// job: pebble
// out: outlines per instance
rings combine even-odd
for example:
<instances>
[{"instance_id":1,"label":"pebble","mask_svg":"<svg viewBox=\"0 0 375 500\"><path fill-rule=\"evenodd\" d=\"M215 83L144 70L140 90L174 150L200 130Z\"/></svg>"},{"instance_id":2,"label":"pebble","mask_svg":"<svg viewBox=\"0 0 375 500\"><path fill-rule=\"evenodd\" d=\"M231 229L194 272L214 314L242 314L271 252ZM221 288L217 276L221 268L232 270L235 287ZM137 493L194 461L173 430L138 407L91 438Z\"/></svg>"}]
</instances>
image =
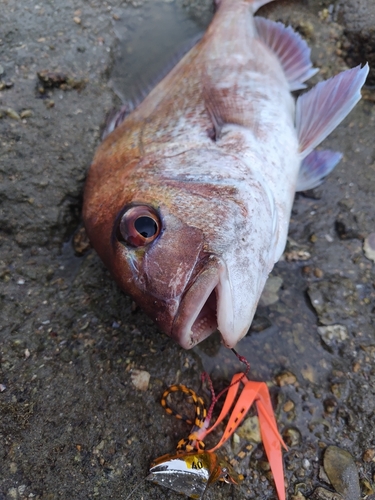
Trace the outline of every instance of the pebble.
<instances>
[{"instance_id":1,"label":"pebble","mask_svg":"<svg viewBox=\"0 0 375 500\"><path fill-rule=\"evenodd\" d=\"M279 387L282 387L288 385L294 385L297 381L296 377L293 373L289 372L283 372L283 373L277 376L276 377L276 382Z\"/></svg>"},{"instance_id":2,"label":"pebble","mask_svg":"<svg viewBox=\"0 0 375 500\"><path fill-rule=\"evenodd\" d=\"M310 498L312 499L310 500L343 500L341 496L340 495L336 493L321 487L319 487L314 490L313 494Z\"/></svg>"},{"instance_id":3,"label":"pebble","mask_svg":"<svg viewBox=\"0 0 375 500\"><path fill-rule=\"evenodd\" d=\"M314 270L314 274L316 276L314 277L321 278L324 276L324 272L319 268L315 268Z\"/></svg>"},{"instance_id":4,"label":"pebble","mask_svg":"<svg viewBox=\"0 0 375 500\"><path fill-rule=\"evenodd\" d=\"M83 255L89 250L91 245L84 227L80 227L75 233L73 237L73 247L75 252L78 256L82 256Z\"/></svg>"},{"instance_id":5,"label":"pebble","mask_svg":"<svg viewBox=\"0 0 375 500\"><path fill-rule=\"evenodd\" d=\"M375 232L371 233L365 238L363 246L364 253L366 257L374 262L375 262Z\"/></svg>"},{"instance_id":6,"label":"pebble","mask_svg":"<svg viewBox=\"0 0 375 500\"><path fill-rule=\"evenodd\" d=\"M261 443L262 440L261 437L259 425L259 420L257 416L253 416L244 420L243 424L241 426L237 431L237 433L239 436L247 441L251 441L257 443Z\"/></svg>"},{"instance_id":7,"label":"pebble","mask_svg":"<svg viewBox=\"0 0 375 500\"><path fill-rule=\"evenodd\" d=\"M291 500L306 500L306 498L299 490L296 495L292 495L291 498Z\"/></svg>"},{"instance_id":8,"label":"pebble","mask_svg":"<svg viewBox=\"0 0 375 500\"><path fill-rule=\"evenodd\" d=\"M13 109L11 108L7 108L6 111L5 111L8 117L16 120L20 120L21 118L19 114Z\"/></svg>"},{"instance_id":9,"label":"pebble","mask_svg":"<svg viewBox=\"0 0 375 500\"><path fill-rule=\"evenodd\" d=\"M370 462L375 461L375 450L374 448L370 448L366 450L363 455L363 460L366 462Z\"/></svg>"},{"instance_id":10,"label":"pebble","mask_svg":"<svg viewBox=\"0 0 375 500\"><path fill-rule=\"evenodd\" d=\"M293 410L295 406L293 401L289 400L284 404L283 409L285 412L289 412Z\"/></svg>"},{"instance_id":11,"label":"pebble","mask_svg":"<svg viewBox=\"0 0 375 500\"><path fill-rule=\"evenodd\" d=\"M359 478L357 468L353 459L350 453L336 446L328 446L324 455L324 469L334 489L346 500L359 500L361 496Z\"/></svg>"},{"instance_id":12,"label":"pebble","mask_svg":"<svg viewBox=\"0 0 375 500\"><path fill-rule=\"evenodd\" d=\"M20 114L20 116L22 119L27 118L32 116L32 111L30 109L27 109L23 110Z\"/></svg>"},{"instance_id":13,"label":"pebble","mask_svg":"<svg viewBox=\"0 0 375 500\"><path fill-rule=\"evenodd\" d=\"M259 301L259 305L266 306L271 305L275 303L280 299L278 293L283 283L283 279L279 277L275 276L271 276L267 280L263 291Z\"/></svg>"},{"instance_id":14,"label":"pebble","mask_svg":"<svg viewBox=\"0 0 375 500\"><path fill-rule=\"evenodd\" d=\"M311 254L306 250L293 250L284 253L285 260L289 262L294 261L303 261L308 260L311 258Z\"/></svg>"},{"instance_id":15,"label":"pebble","mask_svg":"<svg viewBox=\"0 0 375 500\"><path fill-rule=\"evenodd\" d=\"M290 447L296 446L300 444L301 442L301 435L299 431L297 429L293 428L289 428L284 431L282 436L287 446Z\"/></svg>"},{"instance_id":16,"label":"pebble","mask_svg":"<svg viewBox=\"0 0 375 500\"><path fill-rule=\"evenodd\" d=\"M18 498L18 492L16 488L10 488L7 493L8 498L11 499L17 500Z\"/></svg>"},{"instance_id":17,"label":"pebble","mask_svg":"<svg viewBox=\"0 0 375 500\"><path fill-rule=\"evenodd\" d=\"M147 391L149 386L150 376L149 372L143 370L133 369L131 375L131 380L136 389L143 391Z\"/></svg>"},{"instance_id":18,"label":"pebble","mask_svg":"<svg viewBox=\"0 0 375 500\"><path fill-rule=\"evenodd\" d=\"M340 344L347 340L348 340L349 336L347 328L343 325L337 324L326 326L321 326L317 328L318 332L322 339L325 344L330 347L334 346L336 344Z\"/></svg>"}]
</instances>

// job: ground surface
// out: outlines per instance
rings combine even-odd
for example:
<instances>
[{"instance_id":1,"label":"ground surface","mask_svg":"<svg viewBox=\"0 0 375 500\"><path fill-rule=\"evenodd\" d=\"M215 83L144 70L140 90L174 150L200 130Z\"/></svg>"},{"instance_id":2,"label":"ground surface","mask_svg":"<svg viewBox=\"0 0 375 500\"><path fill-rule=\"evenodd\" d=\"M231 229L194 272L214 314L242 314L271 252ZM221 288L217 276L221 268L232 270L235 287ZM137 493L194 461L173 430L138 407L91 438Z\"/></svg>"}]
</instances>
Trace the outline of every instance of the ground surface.
<instances>
[{"instance_id":1,"label":"ground surface","mask_svg":"<svg viewBox=\"0 0 375 500\"><path fill-rule=\"evenodd\" d=\"M174 449L176 442L187 434L186 425L165 414L159 403L162 391L171 383L182 382L200 391L199 373L209 369L218 388L224 386L239 367L215 338L186 353L168 339L120 292L92 249L80 258L73 253L72 236L79 227L83 182L108 111L119 102L112 89L123 96L131 87L120 83L143 71L137 65L151 47L161 46L160 60L170 48L163 33L175 22L179 28L171 36L173 48L201 30L210 18L210 2L179 1L63 0L3 0L0 13L0 281L0 499L61 499L126 498L133 487L146 476L150 460ZM337 498L321 470L326 445L335 445L350 452L355 462L348 466L351 487L330 479L345 499L355 500L359 477L362 495L372 495L375 448L374 418L375 402L374 263L363 255L362 242L374 229L375 155L374 145L375 95L370 87L358 107L326 142L326 146L344 152L343 161L324 184L308 196L298 195L294 206L286 258L276 266L270 284L276 288L260 306L251 332L237 348L251 361L253 379L269 381L280 429L291 448L284 455L289 498ZM352 49L362 23L368 23L366 39L371 48L373 6L370 1L336 2L282 0L262 10L264 15L292 24L309 40L315 64L323 69L314 81L333 75L346 66L345 57L353 65L365 56ZM276 498L261 445L254 444L254 451L237 467L248 476L241 487L214 485L207 498L270 499ZM182 498L148 482L133 494L135 499ZM144 369L152 376L147 392L135 388L130 377L133 369ZM332 338L317 326L341 325ZM246 441L242 438L225 449L230 457Z\"/></svg>"}]
</instances>

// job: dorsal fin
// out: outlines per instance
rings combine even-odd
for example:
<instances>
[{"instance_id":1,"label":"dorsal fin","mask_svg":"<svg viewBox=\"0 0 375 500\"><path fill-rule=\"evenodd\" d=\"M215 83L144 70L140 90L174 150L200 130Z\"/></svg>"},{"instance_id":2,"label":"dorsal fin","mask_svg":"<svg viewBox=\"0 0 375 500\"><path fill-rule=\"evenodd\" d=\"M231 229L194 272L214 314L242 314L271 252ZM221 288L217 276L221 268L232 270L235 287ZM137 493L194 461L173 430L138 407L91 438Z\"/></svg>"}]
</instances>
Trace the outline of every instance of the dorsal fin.
<instances>
[{"instance_id":1,"label":"dorsal fin","mask_svg":"<svg viewBox=\"0 0 375 500\"><path fill-rule=\"evenodd\" d=\"M305 158L315 147L323 141L350 112L361 98L361 88L365 82L369 69L368 63L362 68L358 66L352 69L344 71L326 81L319 83L308 92L302 95L297 99L296 108L296 127L299 140L301 158Z\"/></svg>"},{"instance_id":2,"label":"dorsal fin","mask_svg":"<svg viewBox=\"0 0 375 500\"><path fill-rule=\"evenodd\" d=\"M281 63L290 86L291 91L305 88L304 82L310 78L320 70L313 68L310 56L311 50L304 39L289 26L287 27L280 22L276 22L260 17L255 17L255 23L259 37L278 57Z\"/></svg>"}]
</instances>

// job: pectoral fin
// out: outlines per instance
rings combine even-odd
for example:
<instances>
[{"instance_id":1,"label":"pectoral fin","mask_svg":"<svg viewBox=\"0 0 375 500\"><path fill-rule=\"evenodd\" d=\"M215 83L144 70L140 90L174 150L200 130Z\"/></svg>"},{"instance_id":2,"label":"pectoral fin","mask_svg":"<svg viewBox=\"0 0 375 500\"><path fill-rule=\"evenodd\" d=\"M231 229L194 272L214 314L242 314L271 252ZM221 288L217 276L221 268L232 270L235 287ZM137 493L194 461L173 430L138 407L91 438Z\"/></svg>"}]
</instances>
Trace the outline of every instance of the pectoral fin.
<instances>
[{"instance_id":1,"label":"pectoral fin","mask_svg":"<svg viewBox=\"0 0 375 500\"><path fill-rule=\"evenodd\" d=\"M306 158L318 144L322 142L350 112L361 98L361 88L365 82L369 69L368 63L362 68L359 66L341 73L326 81L319 83L308 92L302 95L297 99L296 108L296 125L299 142L299 149L302 158Z\"/></svg>"}]
</instances>

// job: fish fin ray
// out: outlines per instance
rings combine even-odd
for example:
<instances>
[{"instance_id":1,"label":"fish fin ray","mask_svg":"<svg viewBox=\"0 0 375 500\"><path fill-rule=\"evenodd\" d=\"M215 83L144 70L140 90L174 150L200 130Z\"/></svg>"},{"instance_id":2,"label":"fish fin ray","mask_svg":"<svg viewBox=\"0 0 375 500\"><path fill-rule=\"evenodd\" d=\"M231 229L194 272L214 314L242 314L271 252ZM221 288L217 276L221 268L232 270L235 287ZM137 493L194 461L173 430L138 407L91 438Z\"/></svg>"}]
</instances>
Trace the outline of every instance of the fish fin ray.
<instances>
[{"instance_id":1,"label":"fish fin ray","mask_svg":"<svg viewBox=\"0 0 375 500\"><path fill-rule=\"evenodd\" d=\"M287 28L284 24L260 17L255 17L255 22L259 38L276 54L279 59L289 83L291 91L307 88L304 82L310 78L320 70L312 67L312 63L310 58L311 50L303 38L289 26Z\"/></svg>"},{"instance_id":2,"label":"fish fin ray","mask_svg":"<svg viewBox=\"0 0 375 500\"><path fill-rule=\"evenodd\" d=\"M121 107L117 112L115 109L110 112L107 117L105 125L101 138L102 140L106 137L121 124L130 113L135 109L135 104L130 101L122 105Z\"/></svg>"},{"instance_id":3,"label":"fish fin ray","mask_svg":"<svg viewBox=\"0 0 375 500\"><path fill-rule=\"evenodd\" d=\"M314 150L304 158L301 165L297 182L296 191L303 191L315 188L322 183L324 179L336 166L343 157L341 153L328 150L324 150L318 151Z\"/></svg>"},{"instance_id":4,"label":"fish fin ray","mask_svg":"<svg viewBox=\"0 0 375 500\"><path fill-rule=\"evenodd\" d=\"M206 108L215 129L215 140L219 139L222 133L222 129L225 124L230 124L244 127L248 126L247 118L251 104L241 96L241 93L236 91L236 87L231 89L231 95L228 96L227 88L219 88L210 82L211 78L207 77L203 87L203 96ZM221 79L225 80L225 75L223 75Z\"/></svg>"},{"instance_id":5,"label":"fish fin ray","mask_svg":"<svg viewBox=\"0 0 375 500\"><path fill-rule=\"evenodd\" d=\"M218 102L214 98L210 92L209 93L205 87L203 89L203 93L206 109L209 115L215 131L215 141L221 136L221 131L223 126L225 122Z\"/></svg>"},{"instance_id":6,"label":"fish fin ray","mask_svg":"<svg viewBox=\"0 0 375 500\"><path fill-rule=\"evenodd\" d=\"M296 108L296 127L299 140L301 158L304 158L334 130L338 125L349 113L361 98L361 88L365 82L369 69L368 63L362 68L359 66L342 72L326 81L319 83L308 92L302 95L297 99Z\"/></svg>"},{"instance_id":7,"label":"fish fin ray","mask_svg":"<svg viewBox=\"0 0 375 500\"><path fill-rule=\"evenodd\" d=\"M141 77L139 77L136 85L135 84L131 90L133 95L130 99L125 97L119 90L113 81L109 82L111 87L115 93L121 100L124 103L118 111L112 110L109 114L106 121L105 127L102 134L102 140L120 125L131 112L135 110L155 87L156 87L192 48L200 41L203 36L202 32L194 36L177 49L161 70L148 81L142 81ZM118 36L119 40L122 37Z\"/></svg>"}]
</instances>

